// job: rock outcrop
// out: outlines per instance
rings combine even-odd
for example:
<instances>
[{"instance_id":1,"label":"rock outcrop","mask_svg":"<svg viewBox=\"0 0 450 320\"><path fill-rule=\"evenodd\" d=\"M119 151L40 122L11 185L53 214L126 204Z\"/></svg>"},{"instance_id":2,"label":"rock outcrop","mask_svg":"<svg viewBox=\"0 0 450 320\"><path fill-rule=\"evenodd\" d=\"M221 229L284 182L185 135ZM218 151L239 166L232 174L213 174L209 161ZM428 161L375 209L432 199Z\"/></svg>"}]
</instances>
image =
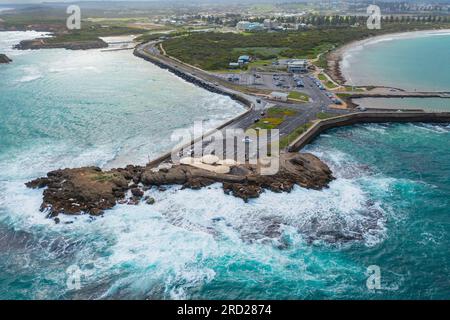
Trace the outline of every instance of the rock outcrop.
<instances>
[{"instance_id":1,"label":"rock outcrop","mask_svg":"<svg viewBox=\"0 0 450 320\"><path fill-rule=\"evenodd\" d=\"M125 197L125 193L128 189L128 181L122 174L115 172L102 172L100 168L94 167L85 167L85 168L57 170L48 173L47 177L38 179L27 183L27 187L34 188L48 187L43 191L43 202L41 206L42 211L49 209L49 216L55 216L60 213L73 214L84 212L97 215L103 212L103 210L111 208L115 205L117 200Z\"/></svg>"},{"instance_id":2,"label":"rock outcrop","mask_svg":"<svg viewBox=\"0 0 450 320\"><path fill-rule=\"evenodd\" d=\"M109 47L107 43L100 39L83 41L66 41L58 42L51 38L37 38L39 39L27 40L23 40L13 48L23 50L29 50L46 49L63 48L71 50L83 50L103 48Z\"/></svg>"},{"instance_id":3,"label":"rock outcrop","mask_svg":"<svg viewBox=\"0 0 450 320\"><path fill-rule=\"evenodd\" d=\"M6 64L11 62L13 61L4 54L0 54L0 64Z\"/></svg>"},{"instance_id":4,"label":"rock outcrop","mask_svg":"<svg viewBox=\"0 0 450 320\"><path fill-rule=\"evenodd\" d=\"M274 175L260 175L258 166L247 164L239 164L232 166L230 172L225 174L210 171L184 164L176 165L159 169L131 165L121 169L115 169L105 172L96 167L89 167L74 169L65 169L49 172L46 177L40 178L26 183L27 187L34 188L40 188L47 187L43 193L42 211L47 211L51 218L61 213L70 214L88 213L92 215L98 215L111 208L117 203L137 204L144 197L144 202L155 203L144 196L144 190L154 186L161 188L165 185L181 185L185 188L198 189L208 186L214 183L222 183L224 192L247 201L252 198L257 198L266 189L276 192L290 192L295 185L318 190L326 187L333 178L331 171L326 164L312 154L288 153L280 155L280 170Z\"/></svg>"}]
</instances>

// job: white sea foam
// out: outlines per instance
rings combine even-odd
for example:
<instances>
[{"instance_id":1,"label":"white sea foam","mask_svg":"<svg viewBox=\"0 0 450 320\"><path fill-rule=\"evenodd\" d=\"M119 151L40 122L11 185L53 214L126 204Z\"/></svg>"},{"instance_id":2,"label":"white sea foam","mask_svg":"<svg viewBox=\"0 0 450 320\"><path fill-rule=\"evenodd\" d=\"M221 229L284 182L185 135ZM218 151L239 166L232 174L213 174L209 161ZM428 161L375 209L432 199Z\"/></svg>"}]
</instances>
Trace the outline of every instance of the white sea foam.
<instances>
[{"instance_id":1,"label":"white sea foam","mask_svg":"<svg viewBox=\"0 0 450 320\"><path fill-rule=\"evenodd\" d=\"M22 70L24 73L25 74L16 81L22 83L29 82L42 78L44 76L43 74L38 67L27 66L27 67L22 68Z\"/></svg>"},{"instance_id":2,"label":"white sea foam","mask_svg":"<svg viewBox=\"0 0 450 320\"><path fill-rule=\"evenodd\" d=\"M88 280L94 282L103 277L108 278L118 270L129 271L118 280L114 280L102 294L106 296L137 296L181 298L189 298L189 292L213 280L217 276L210 262L232 255L236 259L251 259L278 268L291 263L277 248L287 248L305 246L305 241L319 244L348 237L360 238L370 247L384 238L384 219L378 214L382 210L373 204L368 206L366 195L357 184L347 179L339 179L331 183L330 188L323 191L308 190L297 187L289 194L277 194L268 191L246 204L240 199L225 195L219 185L214 185L207 189L196 191L173 187L164 192L153 189L146 192L157 200L154 206L142 204L135 206L119 205L106 213L104 217L93 220L86 216L77 217L61 216L61 223L56 225L37 210L41 200L40 190L27 190L19 183L7 184L1 193L9 196L2 198L0 206L12 213L15 220L14 224L30 232L41 226L63 235L68 243L72 243L77 239L85 239L102 246L102 237L109 244L106 250L111 253L103 257L96 257L90 249L83 247L77 259L81 268L93 263L96 271ZM298 271L300 276L313 281L317 276L305 270Z\"/></svg>"},{"instance_id":3,"label":"white sea foam","mask_svg":"<svg viewBox=\"0 0 450 320\"><path fill-rule=\"evenodd\" d=\"M388 129L385 125L379 124L372 124L374 125L366 126L365 125L365 129L369 131L376 132L377 134L381 134L383 135L388 134Z\"/></svg>"},{"instance_id":4,"label":"white sea foam","mask_svg":"<svg viewBox=\"0 0 450 320\"><path fill-rule=\"evenodd\" d=\"M442 134L448 134L449 132L449 128L442 125L431 124L427 123L423 123L421 124L411 124L412 127L414 127L414 129L418 129L426 131L433 133Z\"/></svg>"},{"instance_id":5,"label":"white sea foam","mask_svg":"<svg viewBox=\"0 0 450 320\"><path fill-rule=\"evenodd\" d=\"M12 56L17 55L23 54L27 52L32 52L30 51L22 51L13 49L13 46L18 44L21 40L29 40L34 39L40 37L48 37L52 35L50 33L46 33L34 31L5 31L0 33L0 51L5 52Z\"/></svg>"}]
</instances>

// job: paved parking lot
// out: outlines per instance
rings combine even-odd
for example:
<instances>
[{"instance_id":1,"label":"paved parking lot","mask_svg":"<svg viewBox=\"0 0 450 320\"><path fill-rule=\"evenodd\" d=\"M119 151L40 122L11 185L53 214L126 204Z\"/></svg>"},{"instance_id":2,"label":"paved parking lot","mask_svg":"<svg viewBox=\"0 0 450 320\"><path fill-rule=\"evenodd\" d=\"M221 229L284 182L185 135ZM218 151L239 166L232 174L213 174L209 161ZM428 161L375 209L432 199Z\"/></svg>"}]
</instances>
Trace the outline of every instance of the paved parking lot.
<instances>
[{"instance_id":1,"label":"paved parking lot","mask_svg":"<svg viewBox=\"0 0 450 320\"><path fill-rule=\"evenodd\" d=\"M291 90L296 89L296 84L293 78L293 74L283 73L252 73L232 73L218 74L216 75L232 83L239 85L249 86L253 87L267 90L280 91L287 91Z\"/></svg>"}]
</instances>

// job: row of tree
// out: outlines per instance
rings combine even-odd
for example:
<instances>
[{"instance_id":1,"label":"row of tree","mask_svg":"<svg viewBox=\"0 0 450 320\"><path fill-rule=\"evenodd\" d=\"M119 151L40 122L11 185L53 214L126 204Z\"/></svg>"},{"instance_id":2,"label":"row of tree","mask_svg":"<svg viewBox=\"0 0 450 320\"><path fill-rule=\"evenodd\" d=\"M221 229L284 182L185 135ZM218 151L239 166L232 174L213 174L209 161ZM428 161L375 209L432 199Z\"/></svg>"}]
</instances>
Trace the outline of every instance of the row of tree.
<instances>
[{"instance_id":1,"label":"row of tree","mask_svg":"<svg viewBox=\"0 0 450 320\"><path fill-rule=\"evenodd\" d=\"M317 26L329 25L332 26L341 26L354 25L358 23L363 23L367 20L367 16L340 16L342 15L327 16L311 15L298 18L294 17L281 17L277 19L283 23L302 23ZM450 16L431 15L425 16L400 16L396 15L396 16L391 15L389 16L382 16L382 22L389 23L397 23L420 22L441 22L445 23L450 22Z\"/></svg>"},{"instance_id":2,"label":"row of tree","mask_svg":"<svg viewBox=\"0 0 450 320\"><path fill-rule=\"evenodd\" d=\"M308 16L297 17L293 16L285 17L272 17L272 20L276 20L281 23L293 24L297 24L301 23L320 27L321 26L352 26L358 24L365 23L367 20L367 16L353 16L335 15L331 16L315 15L306 15ZM405 15L400 16L398 15L385 16L380 19L385 23L404 23L417 22L440 23L446 23L450 22L450 16L438 15L417 16ZM231 17L205 16L201 19L211 24L230 26L236 26L236 24L245 18L237 16ZM261 17L256 17L248 20L252 22L257 22L261 23L267 18Z\"/></svg>"}]
</instances>

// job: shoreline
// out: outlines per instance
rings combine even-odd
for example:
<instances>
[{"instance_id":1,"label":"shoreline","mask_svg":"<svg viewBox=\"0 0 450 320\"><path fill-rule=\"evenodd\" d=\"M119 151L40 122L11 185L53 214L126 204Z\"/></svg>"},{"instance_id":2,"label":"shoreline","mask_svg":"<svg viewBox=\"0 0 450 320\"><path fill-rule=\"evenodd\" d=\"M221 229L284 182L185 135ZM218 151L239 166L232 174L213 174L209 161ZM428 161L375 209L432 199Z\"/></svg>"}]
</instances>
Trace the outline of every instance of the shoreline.
<instances>
[{"instance_id":1,"label":"shoreline","mask_svg":"<svg viewBox=\"0 0 450 320\"><path fill-rule=\"evenodd\" d=\"M326 72L333 80L341 85L348 85L351 80L346 77L343 64L349 51L356 49L375 42L390 41L394 38L397 39L405 39L414 38L422 36L429 36L443 34L450 34L450 29L431 29L429 30L424 30L403 32L389 33L351 42L338 47L327 55L327 65ZM387 88L389 86L377 85L361 85L355 84L352 86L371 86L381 88L383 87ZM406 89L400 88L395 88L403 91Z\"/></svg>"}]
</instances>

